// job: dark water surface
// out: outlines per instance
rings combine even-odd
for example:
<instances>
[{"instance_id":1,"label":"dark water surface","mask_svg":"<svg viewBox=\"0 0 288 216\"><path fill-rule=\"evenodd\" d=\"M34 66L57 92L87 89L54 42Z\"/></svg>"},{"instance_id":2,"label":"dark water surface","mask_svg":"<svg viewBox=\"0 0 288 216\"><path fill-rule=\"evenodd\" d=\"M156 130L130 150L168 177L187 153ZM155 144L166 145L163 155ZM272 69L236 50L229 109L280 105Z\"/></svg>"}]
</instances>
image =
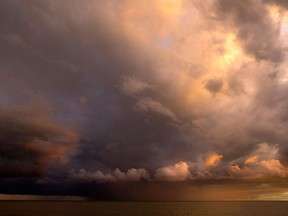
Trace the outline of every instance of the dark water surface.
<instances>
[{"instance_id":1,"label":"dark water surface","mask_svg":"<svg viewBox=\"0 0 288 216\"><path fill-rule=\"evenodd\" d=\"M0 201L0 216L79 216L110 215L115 215L120 216L125 215L168 216L182 216L186 215L205 216L209 215L220 216L253 216L257 215L266 216L288 216L288 202L231 202L100 202L78 201Z\"/></svg>"}]
</instances>

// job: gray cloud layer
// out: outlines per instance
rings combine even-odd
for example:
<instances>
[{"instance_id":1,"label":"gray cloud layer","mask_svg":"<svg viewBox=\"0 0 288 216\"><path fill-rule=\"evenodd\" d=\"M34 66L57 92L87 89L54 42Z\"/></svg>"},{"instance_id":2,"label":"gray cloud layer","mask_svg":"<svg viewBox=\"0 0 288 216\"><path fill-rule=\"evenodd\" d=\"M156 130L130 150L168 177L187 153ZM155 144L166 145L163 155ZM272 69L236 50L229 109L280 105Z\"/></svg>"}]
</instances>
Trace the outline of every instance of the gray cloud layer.
<instances>
[{"instance_id":1,"label":"gray cloud layer","mask_svg":"<svg viewBox=\"0 0 288 216\"><path fill-rule=\"evenodd\" d=\"M285 50L277 22L271 17L269 7L274 3L285 10L288 6L281 1L233 1L223 0L211 1L208 11L201 11L194 0L193 11L199 10L198 14L188 10L191 6L190 1L180 1L182 5L173 5L173 10L165 9L165 3L157 1L145 8L140 1L123 0L115 2L96 0L71 1L2 0L0 6L0 105L7 108L0 110L0 116L2 120L0 138L0 158L13 165L2 172L4 176L30 175L42 173L50 162L58 159L76 142L77 138L70 138L67 133L72 129L62 125L72 125L80 136L77 152L62 172L82 169L81 175L93 178L116 179L115 175L107 176L103 175L116 169L127 170L133 167L143 167L151 173L155 171L158 178L186 179L190 174L206 176L202 157L210 150L224 156L215 173L228 172L226 168L238 165L241 173L246 172L243 161L258 149L260 143L265 143L269 146L277 146L279 153L268 160L280 160L285 166L288 162L287 133L287 83ZM185 163L183 170L178 170L176 164L180 161L189 161L199 168L188 172ZM40 103L45 102L54 112L43 109L36 111L34 106L23 108L23 104ZM237 55L230 50L227 42L240 49ZM227 33L233 35L232 42L225 38ZM186 17L175 9L186 10ZM88 170L101 170L102 174L90 172ZM255 167L263 167L262 159ZM58 152L52 157L47 151Z\"/></svg>"}]
</instances>

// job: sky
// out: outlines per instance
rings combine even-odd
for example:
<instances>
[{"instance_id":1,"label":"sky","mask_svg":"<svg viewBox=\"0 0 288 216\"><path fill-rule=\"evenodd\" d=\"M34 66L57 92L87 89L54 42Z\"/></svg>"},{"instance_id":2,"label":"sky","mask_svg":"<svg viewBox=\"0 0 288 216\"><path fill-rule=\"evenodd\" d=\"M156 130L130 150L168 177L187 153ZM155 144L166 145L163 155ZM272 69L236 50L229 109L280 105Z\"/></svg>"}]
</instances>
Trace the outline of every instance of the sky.
<instances>
[{"instance_id":1,"label":"sky","mask_svg":"<svg viewBox=\"0 0 288 216\"><path fill-rule=\"evenodd\" d=\"M0 199L10 199L15 194L31 197L38 195L65 195L110 200L173 200L288 199L287 181L288 165L288 60L286 56L288 45L288 3L280 0L146 0L0 0Z\"/></svg>"}]
</instances>

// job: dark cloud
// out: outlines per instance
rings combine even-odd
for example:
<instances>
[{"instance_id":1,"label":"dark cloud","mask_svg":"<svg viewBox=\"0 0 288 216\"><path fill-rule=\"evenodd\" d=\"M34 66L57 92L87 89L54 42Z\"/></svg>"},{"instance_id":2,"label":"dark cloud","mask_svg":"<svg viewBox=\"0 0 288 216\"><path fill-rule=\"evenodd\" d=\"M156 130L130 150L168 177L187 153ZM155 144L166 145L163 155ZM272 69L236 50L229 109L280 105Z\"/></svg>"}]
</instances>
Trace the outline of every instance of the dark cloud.
<instances>
[{"instance_id":1,"label":"dark cloud","mask_svg":"<svg viewBox=\"0 0 288 216\"><path fill-rule=\"evenodd\" d=\"M2 93L0 100L4 103L23 103L38 100L44 100L53 108L58 119L67 124L78 125L81 142L78 154L71 163L76 168L112 168L130 169L132 163L137 167L154 168L164 164L161 160L157 161L151 158L162 157L168 159L175 153L173 144L176 140L180 146L188 142L180 139L180 133L173 124L180 122L170 107L171 101L164 98L154 91L155 80L152 76L145 78L147 73L156 76L154 55L146 54L139 49L138 44L126 35L117 21L111 15L111 11L115 11L116 18L121 3L109 4L102 1L92 1L86 0L85 2L67 1L60 3L56 1L47 1L40 3L36 1L24 1L19 4L14 1L5 1L1 2L3 13L0 14L3 24L0 32L1 58ZM180 158L182 150L180 148L173 162ZM140 93L143 98L129 97ZM146 93L144 90L153 88L153 92ZM4 12L5 9L14 11L14 13ZM116 144L111 149L111 143Z\"/></svg>"},{"instance_id":2,"label":"dark cloud","mask_svg":"<svg viewBox=\"0 0 288 216\"><path fill-rule=\"evenodd\" d=\"M77 144L77 136L72 128L66 127L55 121L47 108L39 106L28 105L26 106L1 106L0 119L0 127L1 131L0 136L0 156L1 166L0 164L1 177L37 176L45 174L47 166L52 162L60 159Z\"/></svg>"},{"instance_id":3,"label":"dark cloud","mask_svg":"<svg viewBox=\"0 0 288 216\"><path fill-rule=\"evenodd\" d=\"M209 79L205 85L205 88L212 93L216 93L220 91L223 86L223 81L220 79Z\"/></svg>"},{"instance_id":4,"label":"dark cloud","mask_svg":"<svg viewBox=\"0 0 288 216\"><path fill-rule=\"evenodd\" d=\"M102 171L98 170L94 172L87 171L84 169L80 169L79 172L71 171L67 177L67 181L72 182L78 182L83 183L92 182L101 183L112 182L116 182L120 181L125 182L125 181L132 182L143 180L145 179L145 180L149 181L150 177L150 175L146 169L140 168L139 169L131 168L125 173L121 171L118 169L116 169L111 173L104 174Z\"/></svg>"}]
</instances>

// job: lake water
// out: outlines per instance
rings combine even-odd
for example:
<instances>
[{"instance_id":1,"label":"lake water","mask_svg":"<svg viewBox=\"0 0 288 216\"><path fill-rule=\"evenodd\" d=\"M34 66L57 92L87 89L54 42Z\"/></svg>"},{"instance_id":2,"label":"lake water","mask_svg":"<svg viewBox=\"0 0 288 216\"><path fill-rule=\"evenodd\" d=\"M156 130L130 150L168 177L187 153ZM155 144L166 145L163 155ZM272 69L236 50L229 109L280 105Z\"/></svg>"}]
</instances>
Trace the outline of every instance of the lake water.
<instances>
[{"instance_id":1,"label":"lake water","mask_svg":"<svg viewBox=\"0 0 288 216\"><path fill-rule=\"evenodd\" d=\"M80 201L0 201L0 216L78 216L113 215L117 216L128 215L138 216L136 215L155 216L203 216L211 215L216 216L254 216L258 215L265 216L288 216L288 202L268 202L264 201L258 202L250 202L246 201L236 202L112 202Z\"/></svg>"}]
</instances>

